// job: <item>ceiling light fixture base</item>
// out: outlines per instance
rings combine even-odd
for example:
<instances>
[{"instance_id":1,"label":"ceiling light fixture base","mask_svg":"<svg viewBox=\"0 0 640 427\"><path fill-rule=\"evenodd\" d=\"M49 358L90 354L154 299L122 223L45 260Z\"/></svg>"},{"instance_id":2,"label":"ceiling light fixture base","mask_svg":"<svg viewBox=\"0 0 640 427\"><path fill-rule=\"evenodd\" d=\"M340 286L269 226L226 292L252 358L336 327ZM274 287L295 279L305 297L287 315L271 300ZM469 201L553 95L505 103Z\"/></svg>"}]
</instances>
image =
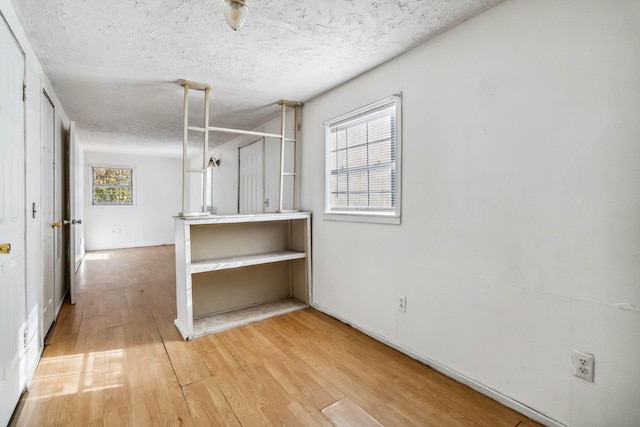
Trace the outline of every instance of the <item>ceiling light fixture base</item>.
<instances>
[{"instance_id":1,"label":"ceiling light fixture base","mask_svg":"<svg viewBox=\"0 0 640 427\"><path fill-rule=\"evenodd\" d=\"M224 16L226 21L230 28L236 31L238 30L245 24L249 10L245 0L224 0Z\"/></svg>"}]
</instances>

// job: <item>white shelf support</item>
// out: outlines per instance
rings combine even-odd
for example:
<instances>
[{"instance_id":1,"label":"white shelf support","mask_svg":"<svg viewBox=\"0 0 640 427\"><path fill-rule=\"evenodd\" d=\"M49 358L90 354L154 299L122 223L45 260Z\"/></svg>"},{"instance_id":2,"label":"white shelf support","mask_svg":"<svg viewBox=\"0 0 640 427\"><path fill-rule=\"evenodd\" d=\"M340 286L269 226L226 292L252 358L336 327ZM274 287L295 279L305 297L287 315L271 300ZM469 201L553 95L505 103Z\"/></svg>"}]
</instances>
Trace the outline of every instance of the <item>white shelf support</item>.
<instances>
[{"instance_id":1,"label":"white shelf support","mask_svg":"<svg viewBox=\"0 0 640 427\"><path fill-rule=\"evenodd\" d=\"M284 195L285 161L285 157L286 119L286 105L283 103L281 103L281 128L280 161L280 170L279 207L278 212L283 212Z\"/></svg>"},{"instance_id":2,"label":"white shelf support","mask_svg":"<svg viewBox=\"0 0 640 427\"><path fill-rule=\"evenodd\" d=\"M188 117L189 113L188 109L189 105L189 86L186 82L184 85L184 96L183 119L183 163L182 186L182 214L188 212L186 197L188 190L188 186L187 181L188 177L187 173L188 169L188 154L187 150L188 146L188 123L189 119Z\"/></svg>"},{"instance_id":3,"label":"white shelf support","mask_svg":"<svg viewBox=\"0 0 640 427\"><path fill-rule=\"evenodd\" d=\"M204 144L202 158L202 180L201 207L202 213L207 211L206 199L207 201L207 177L206 170L208 166L209 137L209 136L209 131L204 132ZM205 91L204 110L205 108L204 118L204 128L207 129L209 128L209 95L210 89L206 87Z\"/></svg>"},{"instance_id":4,"label":"white shelf support","mask_svg":"<svg viewBox=\"0 0 640 427\"><path fill-rule=\"evenodd\" d=\"M217 132L266 137L280 138L280 172L278 213L298 212L298 165L299 161L298 150L300 123L300 109L303 104L297 101L279 100L277 104L281 106L281 133L277 134L211 126L209 122L209 103L210 85L187 80L178 80L178 84L184 86L183 137L183 169L182 212L178 215L184 217L210 215L206 208L207 174L209 142L209 132ZM189 90L199 90L204 91L204 123L202 127L189 125ZM203 132L202 161L202 169L190 168L188 164L188 153L189 131ZM201 212L191 212L187 202L187 195L189 191L189 173L197 173L202 175ZM294 108L293 139L286 136L286 120L287 108ZM292 190L292 203L290 207L285 207L284 203L285 193L285 177L290 177L293 181ZM286 171L285 163L286 157L286 142L292 143L293 149L292 155L293 165L293 171Z\"/></svg>"},{"instance_id":5,"label":"white shelf support","mask_svg":"<svg viewBox=\"0 0 640 427\"><path fill-rule=\"evenodd\" d=\"M300 121L299 110L303 103L285 100L281 100L277 102L281 107L281 128L280 167L279 204L278 212L294 212L298 210L298 165L299 161L298 156L298 149ZM292 206L288 209L284 207L285 181L286 176L293 178L293 185L291 189L292 193ZM286 121L287 107L292 108L294 113L293 134L293 138L287 138L286 133ZM287 141L293 143L293 150L291 154L293 162L293 171L287 171L285 166L286 154L286 145Z\"/></svg>"},{"instance_id":6,"label":"white shelf support","mask_svg":"<svg viewBox=\"0 0 640 427\"><path fill-rule=\"evenodd\" d=\"M209 134L206 130L209 124L209 98L210 86L206 84L185 80L178 81L184 88L183 135L183 173L182 178L183 182L182 195L182 212L178 215L187 216L205 215L210 213L206 211L206 175ZM189 90L204 90L204 109L203 128L196 128L189 125ZM190 168L188 163L188 145L189 139L188 134L189 130L199 130L203 129L202 162L202 169ZM201 175L202 186L201 201L201 212L190 212L190 207L186 197L189 192L189 173L196 173Z\"/></svg>"}]
</instances>

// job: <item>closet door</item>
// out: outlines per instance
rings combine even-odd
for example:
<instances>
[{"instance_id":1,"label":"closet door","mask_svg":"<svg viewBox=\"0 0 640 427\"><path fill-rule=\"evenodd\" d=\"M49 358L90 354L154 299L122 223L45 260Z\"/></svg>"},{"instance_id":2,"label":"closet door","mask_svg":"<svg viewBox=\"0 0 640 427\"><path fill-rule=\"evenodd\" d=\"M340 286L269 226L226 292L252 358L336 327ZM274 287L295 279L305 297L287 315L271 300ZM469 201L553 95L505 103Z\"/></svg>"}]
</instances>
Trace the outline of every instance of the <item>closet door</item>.
<instances>
[{"instance_id":1,"label":"closet door","mask_svg":"<svg viewBox=\"0 0 640 427\"><path fill-rule=\"evenodd\" d=\"M23 92L24 70L24 57L5 21L0 14L0 344L0 425L7 425L24 387L25 369L21 363L24 357L24 339L26 319L25 264L25 172L24 107Z\"/></svg>"},{"instance_id":2,"label":"closet door","mask_svg":"<svg viewBox=\"0 0 640 427\"><path fill-rule=\"evenodd\" d=\"M42 225L43 281L43 299L42 303L43 317L43 332L45 336L53 324L55 317L55 293L57 273L56 269L59 252L57 245L61 237L62 225L54 226L56 221L55 208L55 118L54 106L48 95L43 90L41 102L41 128L42 162L41 166L42 176Z\"/></svg>"}]
</instances>

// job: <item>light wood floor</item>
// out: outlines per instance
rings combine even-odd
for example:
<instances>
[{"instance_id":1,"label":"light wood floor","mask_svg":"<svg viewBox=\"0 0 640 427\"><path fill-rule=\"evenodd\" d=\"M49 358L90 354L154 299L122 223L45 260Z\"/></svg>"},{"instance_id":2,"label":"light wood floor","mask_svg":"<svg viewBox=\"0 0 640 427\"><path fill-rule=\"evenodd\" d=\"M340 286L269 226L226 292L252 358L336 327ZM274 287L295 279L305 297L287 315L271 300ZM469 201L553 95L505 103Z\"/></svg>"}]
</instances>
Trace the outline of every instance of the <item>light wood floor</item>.
<instances>
[{"instance_id":1,"label":"light wood floor","mask_svg":"<svg viewBox=\"0 0 640 427\"><path fill-rule=\"evenodd\" d=\"M174 251L172 246L87 253L78 277L78 301L76 305L65 304L46 347L35 377L13 423L17 426L179 426L329 425L350 426L539 426L535 422L452 380L386 346L315 310L309 309L190 341L183 341L175 326Z\"/></svg>"}]
</instances>

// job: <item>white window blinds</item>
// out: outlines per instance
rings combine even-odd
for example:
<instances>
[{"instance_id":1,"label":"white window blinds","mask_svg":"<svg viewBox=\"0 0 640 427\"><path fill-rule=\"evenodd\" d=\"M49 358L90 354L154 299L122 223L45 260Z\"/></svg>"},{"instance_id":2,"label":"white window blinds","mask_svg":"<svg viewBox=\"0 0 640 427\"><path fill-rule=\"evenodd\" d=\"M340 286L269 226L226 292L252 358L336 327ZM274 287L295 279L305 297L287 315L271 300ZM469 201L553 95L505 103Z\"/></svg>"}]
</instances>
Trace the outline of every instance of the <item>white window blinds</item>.
<instances>
[{"instance_id":1,"label":"white window blinds","mask_svg":"<svg viewBox=\"0 0 640 427\"><path fill-rule=\"evenodd\" d=\"M398 214L398 164L397 160L399 142L398 129L399 97L394 96L338 118L326 124L327 128L327 212L340 213L363 213L393 215Z\"/></svg>"}]
</instances>

